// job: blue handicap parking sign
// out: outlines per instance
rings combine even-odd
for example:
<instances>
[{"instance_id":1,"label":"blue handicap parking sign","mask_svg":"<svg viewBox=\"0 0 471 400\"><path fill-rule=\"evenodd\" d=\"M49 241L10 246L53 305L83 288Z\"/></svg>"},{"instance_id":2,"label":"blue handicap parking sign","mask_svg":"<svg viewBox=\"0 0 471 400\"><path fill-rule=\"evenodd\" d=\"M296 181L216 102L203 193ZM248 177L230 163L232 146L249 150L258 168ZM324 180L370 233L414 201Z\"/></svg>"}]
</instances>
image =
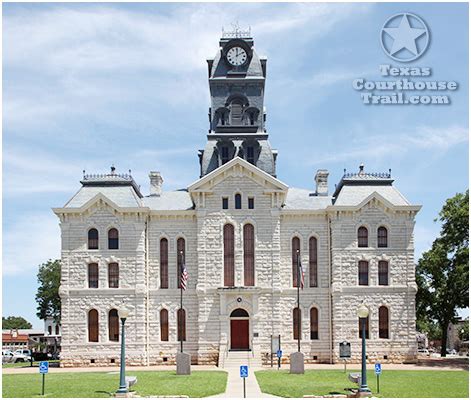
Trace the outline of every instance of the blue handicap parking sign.
<instances>
[{"instance_id":1,"label":"blue handicap parking sign","mask_svg":"<svg viewBox=\"0 0 471 400\"><path fill-rule=\"evenodd\" d=\"M380 363L376 363L375 366L375 372L377 375L381 374L382 370L381 365Z\"/></svg>"},{"instance_id":2,"label":"blue handicap parking sign","mask_svg":"<svg viewBox=\"0 0 471 400\"><path fill-rule=\"evenodd\" d=\"M282 357L282 350L278 350L277 353L277 357L280 358Z\"/></svg>"},{"instance_id":3,"label":"blue handicap parking sign","mask_svg":"<svg viewBox=\"0 0 471 400\"><path fill-rule=\"evenodd\" d=\"M48 368L49 366L48 361L41 361L39 364L39 372L42 374L47 374L48 372Z\"/></svg>"},{"instance_id":4,"label":"blue handicap parking sign","mask_svg":"<svg viewBox=\"0 0 471 400\"><path fill-rule=\"evenodd\" d=\"M248 366L240 366L240 376L241 378L245 378L248 377Z\"/></svg>"}]
</instances>

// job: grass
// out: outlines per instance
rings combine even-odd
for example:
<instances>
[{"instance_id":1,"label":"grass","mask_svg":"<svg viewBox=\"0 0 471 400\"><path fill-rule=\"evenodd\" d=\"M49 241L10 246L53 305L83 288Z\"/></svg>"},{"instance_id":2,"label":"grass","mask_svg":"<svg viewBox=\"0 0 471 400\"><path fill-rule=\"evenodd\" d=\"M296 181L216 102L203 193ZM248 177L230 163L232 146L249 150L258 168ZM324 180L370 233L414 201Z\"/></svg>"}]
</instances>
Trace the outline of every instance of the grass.
<instances>
[{"instance_id":1,"label":"grass","mask_svg":"<svg viewBox=\"0 0 471 400\"><path fill-rule=\"evenodd\" d=\"M7 363L2 364L2 368L16 368L29 367L31 368L31 364L28 360L27 362ZM32 368L39 368L39 361L33 361L33 366ZM50 364L53 363L57 363L60 361L58 360L48 360Z\"/></svg>"},{"instance_id":2,"label":"grass","mask_svg":"<svg viewBox=\"0 0 471 400\"><path fill-rule=\"evenodd\" d=\"M137 376L138 382L132 388L139 396L185 395L192 397L205 397L225 392L228 373L219 371L197 371L188 376L177 376L174 371L154 371L150 372L138 371L127 372L127 376ZM51 373L46 376L45 397L64 397L68 398L77 397L111 397L119 386L119 373L99 372L83 373ZM3 374L3 397L41 397L41 377L39 373L32 374Z\"/></svg>"},{"instance_id":3,"label":"grass","mask_svg":"<svg viewBox=\"0 0 471 400\"><path fill-rule=\"evenodd\" d=\"M448 397L456 397L469 398L469 371L401 371L397 370L391 371L383 371L380 378L380 393L378 394L376 388L376 377L373 371L369 371L367 377L369 387L375 397L420 397L425 398ZM306 395L348 394L348 388L353 388L357 386L348 380L348 375L341 370L306 370L305 375L292 375L287 371L257 371L255 374L262 392L284 397L302 397Z\"/></svg>"}]
</instances>

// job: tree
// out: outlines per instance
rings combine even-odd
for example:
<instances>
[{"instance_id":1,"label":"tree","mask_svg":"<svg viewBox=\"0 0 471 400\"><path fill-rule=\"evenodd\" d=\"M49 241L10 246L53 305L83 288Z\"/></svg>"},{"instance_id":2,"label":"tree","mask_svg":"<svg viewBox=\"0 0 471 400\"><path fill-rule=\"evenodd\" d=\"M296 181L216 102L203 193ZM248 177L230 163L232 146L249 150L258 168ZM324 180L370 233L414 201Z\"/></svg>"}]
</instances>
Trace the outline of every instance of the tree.
<instances>
[{"instance_id":1,"label":"tree","mask_svg":"<svg viewBox=\"0 0 471 400\"><path fill-rule=\"evenodd\" d=\"M469 262L468 258L469 250L469 192L460 193L447 200L438 216L442 224L440 235L433 243L432 248L423 254L418 263L416 271L416 279L418 287L417 298L417 319L419 325L425 321L436 321L440 328L442 345L441 356L446 356L446 348L448 325L457 321L457 309L467 307L469 294Z\"/></svg>"},{"instance_id":2,"label":"tree","mask_svg":"<svg viewBox=\"0 0 471 400\"><path fill-rule=\"evenodd\" d=\"M60 321L61 305L61 300L59 295L59 291L61 271L61 267L60 260L48 260L45 264L40 265L38 275L37 275L39 286L36 296L37 306L37 311L36 315L41 319L45 319L51 317L56 321Z\"/></svg>"},{"instance_id":3,"label":"tree","mask_svg":"<svg viewBox=\"0 0 471 400\"><path fill-rule=\"evenodd\" d=\"M459 337L461 341L468 341L469 339L469 320L466 320L459 331Z\"/></svg>"},{"instance_id":4,"label":"tree","mask_svg":"<svg viewBox=\"0 0 471 400\"><path fill-rule=\"evenodd\" d=\"M32 324L22 317L18 316L18 317L14 316L10 316L6 318L2 316L2 329L30 329L32 328Z\"/></svg>"}]
</instances>

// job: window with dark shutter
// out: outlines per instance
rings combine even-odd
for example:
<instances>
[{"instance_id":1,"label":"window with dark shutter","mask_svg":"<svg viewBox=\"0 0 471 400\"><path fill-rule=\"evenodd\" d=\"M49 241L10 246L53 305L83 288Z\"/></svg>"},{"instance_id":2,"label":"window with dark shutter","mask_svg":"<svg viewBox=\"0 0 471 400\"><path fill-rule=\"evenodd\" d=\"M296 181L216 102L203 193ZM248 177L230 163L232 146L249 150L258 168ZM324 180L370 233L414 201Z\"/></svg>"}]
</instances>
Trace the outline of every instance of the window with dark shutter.
<instances>
[{"instance_id":1,"label":"window with dark shutter","mask_svg":"<svg viewBox=\"0 0 471 400\"><path fill-rule=\"evenodd\" d=\"M165 237L160 240L160 286L163 290L168 288L168 241Z\"/></svg>"},{"instance_id":2,"label":"window with dark shutter","mask_svg":"<svg viewBox=\"0 0 471 400\"><path fill-rule=\"evenodd\" d=\"M161 341L168 341L169 339L169 335L168 316L168 312L165 308L160 311L160 323Z\"/></svg>"},{"instance_id":3,"label":"window with dark shutter","mask_svg":"<svg viewBox=\"0 0 471 400\"><path fill-rule=\"evenodd\" d=\"M254 286L254 256L255 248L254 229L253 225L249 224L245 224L243 232L244 234L244 285L247 286Z\"/></svg>"},{"instance_id":4,"label":"window with dark shutter","mask_svg":"<svg viewBox=\"0 0 471 400\"><path fill-rule=\"evenodd\" d=\"M241 194L236 194L235 197L235 209L241 209L242 207L242 201Z\"/></svg>"},{"instance_id":5,"label":"window with dark shutter","mask_svg":"<svg viewBox=\"0 0 471 400\"><path fill-rule=\"evenodd\" d=\"M222 200L222 209L228 209L229 207L229 199L227 197L223 197Z\"/></svg>"},{"instance_id":6,"label":"window with dark shutter","mask_svg":"<svg viewBox=\"0 0 471 400\"><path fill-rule=\"evenodd\" d=\"M55 335L59 335L59 325L56 325L55 328Z\"/></svg>"},{"instance_id":7,"label":"window with dark shutter","mask_svg":"<svg viewBox=\"0 0 471 400\"><path fill-rule=\"evenodd\" d=\"M108 248L111 249L119 249L119 234L117 229L113 228L108 231Z\"/></svg>"},{"instance_id":8,"label":"window with dark shutter","mask_svg":"<svg viewBox=\"0 0 471 400\"><path fill-rule=\"evenodd\" d=\"M89 288L98 288L99 282L99 277L98 264L96 263L92 263L88 265L88 284Z\"/></svg>"},{"instance_id":9,"label":"window with dark shutter","mask_svg":"<svg viewBox=\"0 0 471 400\"><path fill-rule=\"evenodd\" d=\"M366 227L362 227L358 228L358 247L368 247L368 231Z\"/></svg>"},{"instance_id":10,"label":"window with dark shutter","mask_svg":"<svg viewBox=\"0 0 471 400\"><path fill-rule=\"evenodd\" d=\"M298 258L298 252L300 249L300 240L297 236L292 239L292 275L293 287L297 287L298 285L298 266L297 262Z\"/></svg>"},{"instance_id":11,"label":"window with dark shutter","mask_svg":"<svg viewBox=\"0 0 471 400\"><path fill-rule=\"evenodd\" d=\"M223 146L221 149L221 161L223 165L229 161L230 161L229 151L229 147L227 146Z\"/></svg>"},{"instance_id":12,"label":"window with dark shutter","mask_svg":"<svg viewBox=\"0 0 471 400\"><path fill-rule=\"evenodd\" d=\"M254 209L254 199L253 197L249 197L248 200L248 209Z\"/></svg>"},{"instance_id":13,"label":"window with dark shutter","mask_svg":"<svg viewBox=\"0 0 471 400\"><path fill-rule=\"evenodd\" d=\"M254 164L255 164L254 147L252 146L248 146L246 149L246 159L249 163Z\"/></svg>"},{"instance_id":14,"label":"window with dark shutter","mask_svg":"<svg viewBox=\"0 0 471 400\"><path fill-rule=\"evenodd\" d=\"M379 309L379 338L388 339L389 337L389 311L387 307L383 306L382 305Z\"/></svg>"},{"instance_id":15,"label":"window with dark shutter","mask_svg":"<svg viewBox=\"0 0 471 400\"><path fill-rule=\"evenodd\" d=\"M388 247L388 232L386 228L384 227L379 227L378 230L378 247L379 247L383 248Z\"/></svg>"},{"instance_id":16,"label":"window with dark shutter","mask_svg":"<svg viewBox=\"0 0 471 400\"><path fill-rule=\"evenodd\" d=\"M186 314L184 309L179 309L177 313L177 318L178 332L177 337L178 335L177 341L182 341L180 340L186 341Z\"/></svg>"},{"instance_id":17,"label":"window with dark shutter","mask_svg":"<svg viewBox=\"0 0 471 400\"><path fill-rule=\"evenodd\" d=\"M318 318L318 310L316 307L312 307L310 311L310 336L311 340L315 340L319 339L318 324L319 323Z\"/></svg>"},{"instance_id":18,"label":"window with dark shutter","mask_svg":"<svg viewBox=\"0 0 471 400\"><path fill-rule=\"evenodd\" d=\"M369 339L369 315L366 319L365 328L365 338L368 339ZM362 336L362 318L359 318L359 326L358 324L359 330L359 337L361 340Z\"/></svg>"},{"instance_id":19,"label":"window with dark shutter","mask_svg":"<svg viewBox=\"0 0 471 400\"><path fill-rule=\"evenodd\" d=\"M358 279L359 285L367 285L369 284L368 279L368 272L369 266L367 261L359 261L358 268Z\"/></svg>"},{"instance_id":20,"label":"window with dark shutter","mask_svg":"<svg viewBox=\"0 0 471 400\"><path fill-rule=\"evenodd\" d=\"M224 261L224 286L228 286L230 287L234 286L234 228L232 224L226 224L223 229Z\"/></svg>"},{"instance_id":21,"label":"window with dark shutter","mask_svg":"<svg viewBox=\"0 0 471 400\"><path fill-rule=\"evenodd\" d=\"M301 313L300 309L296 307L296 308L293 309L293 339L296 340L300 338L301 317Z\"/></svg>"},{"instance_id":22,"label":"window with dark shutter","mask_svg":"<svg viewBox=\"0 0 471 400\"><path fill-rule=\"evenodd\" d=\"M317 272L317 240L314 236L309 239L309 275L310 287L318 287Z\"/></svg>"},{"instance_id":23,"label":"window with dark shutter","mask_svg":"<svg viewBox=\"0 0 471 400\"><path fill-rule=\"evenodd\" d=\"M119 265L116 263L110 263L108 266L108 276L109 288L119 288Z\"/></svg>"},{"instance_id":24,"label":"window with dark shutter","mask_svg":"<svg viewBox=\"0 0 471 400\"><path fill-rule=\"evenodd\" d=\"M99 340L99 328L98 311L95 309L93 309L89 311L88 316L88 338L89 342L98 342Z\"/></svg>"},{"instance_id":25,"label":"window with dark shutter","mask_svg":"<svg viewBox=\"0 0 471 400\"><path fill-rule=\"evenodd\" d=\"M387 286L388 284L388 270L389 270L387 261L379 261L378 266L378 281L379 285L383 285Z\"/></svg>"},{"instance_id":26,"label":"window with dark shutter","mask_svg":"<svg viewBox=\"0 0 471 400\"><path fill-rule=\"evenodd\" d=\"M118 342L119 340L119 320L118 311L115 309L111 309L109 312L108 318L109 340L112 341Z\"/></svg>"},{"instance_id":27,"label":"window with dark shutter","mask_svg":"<svg viewBox=\"0 0 471 400\"><path fill-rule=\"evenodd\" d=\"M185 254L185 239L180 237L177 241L177 287L181 289L181 275L183 264L184 264L186 255Z\"/></svg>"},{"instance_id":28,"label":"window with dark shutter","mask_svg":"<svg viewBox=\"0 0 471 400\"><path fill-rule=\"evenodd\" d=\"M98 238L99 240L98 230L94 228L93 228L88 231L88 249L98 249Z\"/></svg>"}]
</instances>

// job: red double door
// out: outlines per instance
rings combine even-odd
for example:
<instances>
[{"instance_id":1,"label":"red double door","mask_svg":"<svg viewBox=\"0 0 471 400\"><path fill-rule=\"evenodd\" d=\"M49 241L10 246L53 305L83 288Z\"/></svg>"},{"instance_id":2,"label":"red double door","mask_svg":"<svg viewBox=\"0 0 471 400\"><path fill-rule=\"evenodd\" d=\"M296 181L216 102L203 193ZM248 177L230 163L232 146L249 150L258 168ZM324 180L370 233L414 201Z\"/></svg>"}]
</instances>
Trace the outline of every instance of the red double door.
<instances>
[{"instance_id":1,"label":"red double door","mask_svg":"<svg viewBox=\"0 0 471 400\"><path fill-rule=\"evenodd\" d=\"M231 320L231 350L249 350L249 320L247 319L245 320Z\"/></svg>"}]
</instances>

